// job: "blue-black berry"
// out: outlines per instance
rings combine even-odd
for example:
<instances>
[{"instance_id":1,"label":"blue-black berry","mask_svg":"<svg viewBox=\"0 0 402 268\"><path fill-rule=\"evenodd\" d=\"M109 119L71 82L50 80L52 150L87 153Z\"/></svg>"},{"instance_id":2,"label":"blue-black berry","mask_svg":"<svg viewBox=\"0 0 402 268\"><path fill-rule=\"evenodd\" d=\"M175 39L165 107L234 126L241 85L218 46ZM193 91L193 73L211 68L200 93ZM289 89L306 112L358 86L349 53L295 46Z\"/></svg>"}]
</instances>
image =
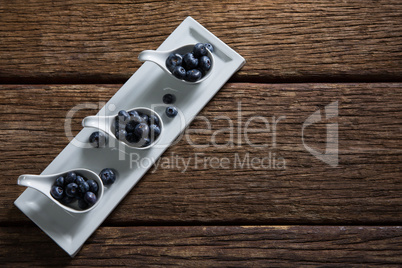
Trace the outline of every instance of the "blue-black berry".
<instances>
[{"instance_id":1,"label":"blue-black berry","mask_svg":"<svg viewBox=\"0 0 402 268\"><path fill-rule=\"evenodd\" d=\"M84 198L85 202L90 206L94 205L96 203L97 199L96 195L92 192L89 192L89 191L85 193Z\"/></svg>"},{"instance_id":2,"label":"blue-black berry","mask_svg":"<svg viewBox=\"0 0 402 268\"><path fill-rule=\"evenodd\" d=\"M194 46L193 51L193 53L196 58L197 58L207 55L207 51L204 44L202 43L198 43Z\"/></svg>"},{"instance_id":3,"label":"blue-black berry","mask_svg":"<svg viewBox=\"0 0 402 268\"><path fill-rule=\"evenodd\" d=\"M182 66L177 66L173 69L172 73L176 78L184 80L183 79L185 78L186 74L186 69Z\"/></svg>"},{"instance_id":4,"label":"blue-black berry","mask_svg":"<svg viewBox=\"0 0 402 268\"><path fill-rule=\"evenodd\" d=\"M188 70L192 69L197 68L199 62L197 57L192 53L188 53L183 56L183 60L185 64L186 70Z\"/></svg>"},{"instance_id":5,"label":"blue-black berry","mask_svg":"<svg viewBox=\"0 0 402 268\"><path fill-rule=\"evenodd\" d=\"M196 69L192 69L192 70L187 71L185 80L191 82L195 82L201 78L202 76L202 74L200 70Z\"/></svg>"},{"instance_id":6,"label":"blue-black berry","mask_svg":"<svg viewBox=\"0 0 402 268\"><path fill-rule=\"evenodd\" d=\"M72 183L68 184L65 188L65 194L70 197L76 197L78 189L78 185L75 183Z\"/></svg>"},{"instance_id":7,"label":"blue-black berry","mask_svg":"<svg viewBox=\"0 0 402 268\"><path fill-rule=\"evenodd\" d=\"M165 104L173 104L176 100L176 96L172 94L166 94L162 97L164 98L162 99Z\"/></svg>"},{"instance_id":8,"label":"blue-black berry","mask_svg":"<svg viewBox=\"0 0 402 268\"><path fill-rule=\"evenodd\" d=\"M181 66L182 64L182 56L179 54L172 54L174 53L170 54L166 61L166 66L172 73L176 66Z\"/></svg>"},{"instance_id":9,"label":"blue-black berry","mask_svg":"<svg viewBox=\"0 0 402 268\"><path fill-rule=\"evenodd\" d=\"M52 197L56 199L57 200L61 200L64 196L64 191L62 187L58 186L55 186L55 185L51 187L51 191L50 192Z\"/></svg>"},{"instance_id":10,"label":"blue-black berry","mask_svg":"<svg viewBox=\"0 0 402 268\"><path fill-rule=\"evenodd\" d=\"M105 185L109 185L114 183L116 179L116 177L115 173L112 169L108 168L104 168L100 173L100 177Z\"/></svg>"},{"instance_id":11,"label":"blue-black berry","mask_svg":"<svg viewBox=\"0 0 402 268\"><path fill-rule=\"evenodd\" d=\"M206 47L204 48L207 48L212 54L214 51L214 47L211 45L213 44L207 43L203 45Z\"/></svg>"},{"instance_id":12,"label":"blue-black berry","mask_svg":"<svg viewBox=\"0 0 402 268\"><path fill-rule=\"evenodd\" d=\"M89 143L95 148L100 148L105 146L106 142L106 136L103 132L97 131L96 131L92 133L89 138Z\"/></svg>"},{"instance_id":13,"label":"blue-black berry","mask_svg":"<svg viewBox=\"0 0 402 268\"><path fill-rule=\"evenodd\" d=\"M66 176L65 177L65 182L64 182L66 185L75 181L76 180L76 176L77 176L75 172L68 172Z\"/></svg>"},{"instance_id":14,"label":"blue-black berry","mask_svg":"<svg viewBox=\"0 0 402 268\"><path fill-rule=\"evenodd\" d=\"M167 107L165 112L168 117L171 118L175 117L178 113L177 109L175 108L177 107L172 106L168 106L170 107Z\"/></svg>"},{"instance_id":15,"label":"blue-black berry","mask_svg":"<svg viewBox=\"0 0 402 268\"><path fill-rule=\"evenodd\" d=\"M200 59L199 63L199 67L204 73L210 70L211 66L211 59L207 56L202 56Z\"/></svg>"}]
</instances>

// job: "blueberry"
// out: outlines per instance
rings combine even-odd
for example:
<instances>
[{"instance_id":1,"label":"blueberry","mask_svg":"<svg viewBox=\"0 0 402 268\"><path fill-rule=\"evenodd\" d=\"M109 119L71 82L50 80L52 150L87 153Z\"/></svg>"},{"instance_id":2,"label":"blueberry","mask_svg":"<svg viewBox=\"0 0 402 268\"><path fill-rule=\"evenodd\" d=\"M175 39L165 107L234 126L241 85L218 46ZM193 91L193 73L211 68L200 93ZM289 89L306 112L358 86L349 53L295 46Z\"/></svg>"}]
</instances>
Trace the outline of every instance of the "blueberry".
<instances>
[{"instance_id":1,"label":"blueberry","mask_svg":"<svg viewBox=\"0 0 402 268\"><path fill-rule=\"evenodd\" d=\"M182 57L181 55L176 53L177 54L171 53L173 54L170 54L166 61L166 66L172 73L173 71L173 69L177 66L181 66L182 62Z\"/></svg>"},{"instance_id":2,"label":"blueberry","mask_svg":"<svg viewBox=\"0 0 402 268\"><path fill-rule=\"evenodd\" d=\"M125 121L129 120L130 116L128 112L124 110L120 110L118 113L118 117L121 123L122 122L127 122Z\"/></svg>"},{"instance_id":3,"label":"blueberry","mask_svg":"<svg viewBox=\"0 0 402 268\"><path fill-rule=\"evenodd\" d=\"M125 130L121 129L121 131L120 129L116 135L116 138L120 140L124 141L126 140L127 132Z\"/></svg>"},{"instance_id":4,"label":"blueberry","mask_svg":"<svg viewBox=\"0 0 402 268\"><path fill-rule=\"evenodd\" d=\"M146 147L150 145L151 143L151 139L147 138L145 138L143 139L143 143L142 147Z\"/></svg>"},{"instance_id":5,"label":"blueberry","mask_svg":"<svg viewBox=\"0 0 402 268\"><path fill-rule=\"evenodd\" d=\"M89 184L85 181L78 186L80 194L83 195L87 192L89 191Z\"/></svg>"},{"instance_id":6,"label":"blueberry","mask_svg":"<svg viewBox=\"0 0 402 268\"><path fill-rule=\"evenodd\" d=\"M149 126L145 123L141 123L137 125L134 131L134 134L139 138L147 137L149 134Z\"/></svg>"},{"instance_id":7,"label":"blueberry","mask_svg":"<svg viewBox=\"0 0 402 268\"><path fill-rule=\"evenodd\" d=\"M54 184L56 186L64 187L64 184L65 180L63 176L61 176L57 178Z\"/></svg>"},{"instance_id":8,"label":"blueberry","mask_svg":"<svg viewBox=\"0 0 402 268\"><path fill-rule=\"evenodd\" d=\"M85 182L84 178L82 176L78 175L76 177L75 184L79 185L78 186L84 182Z\"/></svg>"},{"instance_id":9,"label":"blueberry","mask_svg":"<svg viewBox=\"0 0 402 268\"><path fill-rule=\"evenodd\" d=\"M113 184L115 182L116 178L116 176L113 170L109 168L104 168L100 173L100 177L105 185Z\"/></svg>"},{"instance_id":10,"label":"blueberry","mask_svg":"<svg viewBox=\"0 0 402 268\"><path fill-rule=\"evenodd\" d=\"M50 192L53 198L57 199L55 200L60 200L62 199L64 195L64 191L62 187L58 186L55 186L55 185L51 187L51 191Z\"/></svg>"},{"instance_id":11,"label":"blueberry","mask_svg":"<svg viewBox=\"0 0 402 268\"><path fill-rule=\"evenodd\" d=\"M139 116L138 112L134 110L128 112L130 116L130 120L132 117Z\"/></svg>"},{"instance_id":12,"label":"blueberry","mask_svg":"<svg viewBox=\"0 0 402 268\"><path fill-rule=\"evenodd\" d=\"M153 124L149 126L149 134L151 139L154 140L161 134L161 130L158 125Z\"/></svg>"},{"instance_id":13,"label":"blueberry","mask_svg":"<svg viewBox=\"0 0 402 268\"><path fill-rule=\"evenodd\" d=\"M211 67L211 59L207 56L203 56L200 58L199 67L200 69L205 72L209 71Z\"/></svg>"},{"instance_id":14,"label":"blueberry","mask_svg":"<svg viewBox=\"0 0 402 268\"><path fill-rule=\"evenodd\" d=\"M170 118L172 118L176 116L178 112L176 108L177 107L172 106L168 106L170 107L167 107L165 113L166 111L166 115Z\"/></svg>"},{"instance_id":15,"label":"blueberry","mask_svg":"<svg viewBox=\"0 0 402 268\"><path fill-rule=\"evenodd\" d=\"M214 47L211 45L213 44L207 43L203 45L212 53L214 52Z\"/></svg>"},{"instance_id":16,"label":"blueberry","mask_svg":"<svg viewBox=\"0 0 402 268\"><path fill-rule=\"evenodd\" d=\"M173 70L172 73L175 77L182 80L184 79L186 75L186 71L184 67L180 66L176 66Z\"/></svg>"},{"instance_id":17,"label":"blueberry","mask_svg":"<svg viewBox=\"0 0 402 268\"><path fill-rule=\"evenodd\" d=\"M78 199L78 204L79 208L80 208L84 210L88 208L89 206L87 202L83 199Z\"/></svg>"},{"instance_id":18,"label":"blueberry","mask_svg":"<svg viewBox=\"0 0 402 268\"><path fill-rule=\"evenodd\" d=\"M192 69L193 69L197 67L198 65L198 60L193 53L188 53L184 55L183 60L185 64L187 70Z\"/></svg>"},{"instance_id":19,"label":"blueberry","mask_svg":"<svg viewBox=\"0 0 402 268\"><path fill-rule=\"evenodd\" d=\"M142 122L142 120L139 116L135 116L136 120L132 120L128 122L125 128L125 129L127 133L131 133L134 132L136 126L141 122Z\"/></svg>"},{"instance_id":20,"label":"blueberry","mask_svg":"<svg viewBox=\"0 0 402 268\"><path fill-rule=\"evenodd\" d=\"M152 114L153 115L149 116L148 124L150 125L154 124L159 126L160 122L158 117L156 115Z\"/></svg>"},{"instance_id":21,"label":"blueberry","mask_svg":"<svg viewBox=\"0 0 402 268\"><path fill-rule=\"evenodd\" d=\"M75 197L70 197L66 195L66 196L63 197L60 201L62 204L67 205L71 203L76 200Z\"/></svg>"},{"instance_id":22,"label":"blueberry","mask_svg":"<svg viewBox=\"0 0 402 268\"><path fill-rule=\"evenodd\" d=\"M65 182L64 182L66 185L75 181L76 179L76 173L74 172L68 172L65 178Z\"/></svg>"},{"instance_id":23,"label":"blueberry","mask_svg":"<svg viewBox=\"0 0 402 268\"><path fill-rule=\"evenodd\" d=\"M196 58L197 58L207 55L207 51L204 44L202 43L198 43L194 46L193 51L193 53ZM195 68L194 66L193 68Z\"/></svg>"},{"instance_id":24,"label":"blueberry","mask_svg":"<svg viewBox=\"0 0 402 268\"><path fill-rule=\"evenodd\" d=\"M129 132L131 133L127 133L126 138L126 140L130 143L135 143L139 142L140 138L135 135L134 132Z\"/></svg>"},{"instance_id":25,"label":"blueberry","mask_svg":"<svg viewBox=\"0 0 402 268\"><path fill-rule=\"evenodd\" d=\"M97 201L97 199L96 195L92 192L89 192L89 191L85 193L84 198L85 202L90 206L94 205Z\"/></svg>"},{"instance_id":26,"label":"blueberry","mask_svg":"<svg viewBox=\"0 0 402 268\"><path fill-rule=\"evenodd\" d=\"M162 97L164 98L162 99L165 104L173 104L176 100L176 96L172 94L166 94Z\"/></svg>"},{"instance_id":27,"label":"blueberry","mask_svg":"<svg viewBox=\"0 0 402 268\"><path fill-rule=\"evenodd\" d=\"M140 116L143 120L143 123L147 123L149 120L149 116L147 114L141 113Z\"/></svg>"},{"instance_id":28,"label":"blueberry","mask_svg":"<svg viewBox=\"0 0 402 268\"><path fill-rule=\"evenodd\" d=\"M78 185L75 183L71 183L67 185L65 189L65 194L69 197L75 197L77 194L78 189Z\"/></svg>"},{"instance_id":29,"label":"blueberry","mask_svg":"<svg viewBox=\"0 0 402 268\"><path fill-rule=\"evenodd\" d=\"M95 194L97 193L99 188L97 183L93 180L87 180L87 182L89 186L89 191L95 193Z\"/></svg>"},{"instance_id":30,"label":"blueberry","mask_svg":"<svg viewBox=\"0 0 402 268\"><path fill-rule=\"evenodd\" d=\"M92 133L89 138L89 143L95 148L97 148L104 147L106 143L106 137L104 133L99 131L96 131Z\"/></svg>"},{"instance_id":31,"label":"blueberry","mask_svg":"<svg viewBox=\"0 0 402 268\"><path fill-rule=\"evenodd\" d=\"M186 75L186 79L184 80L191 82L195 82L201 78L202 76L202 74L200 70L196 69L192 69L192 70L187 71Z\"/></svg>"}]
</instances>

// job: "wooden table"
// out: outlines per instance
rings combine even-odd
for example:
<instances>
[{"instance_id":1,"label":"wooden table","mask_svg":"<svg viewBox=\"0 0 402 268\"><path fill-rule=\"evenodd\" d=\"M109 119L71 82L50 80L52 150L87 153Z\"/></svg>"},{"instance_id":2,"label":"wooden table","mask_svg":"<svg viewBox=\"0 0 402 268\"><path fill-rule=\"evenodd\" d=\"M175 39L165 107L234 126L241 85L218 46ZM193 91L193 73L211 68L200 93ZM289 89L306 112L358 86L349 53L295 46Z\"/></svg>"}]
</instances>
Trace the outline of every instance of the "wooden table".
<instances>
[{"instance_id":1,"label":"wooden table","mask_svg":"<svg viewBox=\"0 0 402 268\"><path fill-rule=\"evenodd\" d=\"M69 265L116 266L175 265L192 266L402 266L402 2L395 0L369 1L284 1L198 1L191 4L187 1L101 1L17 0L0 2L0 88L1 130L0 265L15 266ZM141 65L136 56L143 50L156 48L189 14L195 19L248 60L242 70L235 74L200 114L211 121L211 131L202 133L188 132L188 139L199 144L208 144L206 148L193 147L186 138L167 150L163 156L190 160L196 156L221 159L226 158L232 163L247 158L260 160L270 156L285 160L284 168L246 165L225 167L210 166L209 160L192 161L186 171L177 166L159 169L145 176L85 244L73 260L12 204L25 189L15 184L19 174L41 172L70 141L64 132L65 116L76 105L87 103L99 108L81 110L73 116L73 135L80 131L82 118L97 111ZM333 130L338 129L339 164L332 166L311 154L305 144L322 154L326 147L326 127ZM244 133L237 134L254 115L267 118L268 126L261 118L248 124L258 131L247 133L251 143L267 147L256 147L246 143ZM332 103L338 104L338 117L325 118L325 107ZM302 141L303 123L318 110L322 120L304 129ZM229 117L235 129L233 145L224 146L230 139L229 122L216 116ZM190 125L190 129L205 128L205 122L200 119ZM239 106L243 116L238 116ZM213 146L213 141L223 146Z\"/></svg>"}]
</instances>

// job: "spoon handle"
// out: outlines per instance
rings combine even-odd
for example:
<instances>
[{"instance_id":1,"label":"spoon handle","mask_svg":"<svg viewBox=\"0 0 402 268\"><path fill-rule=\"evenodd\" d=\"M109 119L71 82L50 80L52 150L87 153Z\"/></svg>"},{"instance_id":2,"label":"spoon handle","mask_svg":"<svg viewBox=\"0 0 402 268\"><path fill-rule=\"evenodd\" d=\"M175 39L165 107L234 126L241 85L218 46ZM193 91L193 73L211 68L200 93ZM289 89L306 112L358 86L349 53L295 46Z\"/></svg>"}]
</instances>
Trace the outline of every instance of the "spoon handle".
<instances>
[{"instance_id":1,"label":"spoon handle","mask_svg":"<svg viewBox=\"0 0 402 268\"><path fill-rule=\"evenodd\" d=\"M102 116L88 116L84 118L82 122L82 126L85 127L97 128L107 133L111 132L110 131L110 118Z\"/></svg>"},{"instance_id":2,"label":"spoon handle","mask_svg":"<svg viewBox=\"0 0 402 268\"><path fill-rule=\"evenodd\" d=\"M46 195L49 195L49 188L48 183L44 177L39 175L30 175L27 174L19 176L17 183L18 185L23 186L29 187L37 190Z\"/></svg>"},{"instance_id":3,"label":"spoon handle","mask_svg":"<svg viewBox=\"0 0 402 268\"><path fill-rule=\"evenodd\" d=\"M166 54L166 52L164 51L146 50L144 50L139 54L138 59L141 61L150 61L155 63L159 65L160 67L165 68Z\"/></svg>"}]
</instances>

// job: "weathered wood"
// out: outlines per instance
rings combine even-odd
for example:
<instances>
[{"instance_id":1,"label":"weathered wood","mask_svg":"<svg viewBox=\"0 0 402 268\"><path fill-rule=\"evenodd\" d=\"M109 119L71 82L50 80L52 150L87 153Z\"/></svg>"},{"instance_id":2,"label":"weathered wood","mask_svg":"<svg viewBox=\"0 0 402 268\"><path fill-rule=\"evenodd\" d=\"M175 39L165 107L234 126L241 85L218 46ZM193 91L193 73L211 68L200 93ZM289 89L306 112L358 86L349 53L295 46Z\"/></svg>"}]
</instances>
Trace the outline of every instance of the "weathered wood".
<instances>
[{"instance_id":1,"label":"weathered wood","mask_svg":"<svg viewBox=\"0 0 402 268\"><path fill-rule=\"evenodd\" d=\"M394 83L360 84L260 84L236 83L225 85L200 114L210 120L212 130L208 133L191 133L165 152L162 160L170 162L172 158L191 162L184 173L183 165L160 166L150 171L120 204L107 220L106 224L169 224L193 222L204 223L285 224L308 224L312 223L339 224L397 224L401 221L402 195L401 167L402 159L402 133L400 129L402 117L402 85ZM100 102L107 101L118 89L120 85L2 85L0 89L0 132L1 152L0 156L3 193L0 202L0 220L7 223L29 221L12 203L25 190L16 184L17 177L24 173L40 173L64 147L68 142L64 132L65 117L69 110L80 103L91 103L96 106ZM324 106L338 100L339 116L307 128L304 134L306 143L317 150L325 151L326 124L339 123L339 166L332 167L311 155L303 145L301 137L303 122L318 109L325 119ZM275 166L258 168L245 164L241 169L240 162L249 154L249 158L264 159L271 153L271 158L285 158L285 170ZM256 119L249 126L258 129L258 133L250 133L250 141L256 144L267 143L267 147L261 148L249 146L245 141L244 128L251 116L262 116L269 121L270 131L264 132L266 125ZM215 118L222 115L230 118L234 127L234 145L221 147L211 145L214 132L218 144L226 144L231 136L223 129L229 127L229 121ZM86 110L77 114L73 121L73 132L77 133L81 128L81 121L84 116L93 114L97 110ZM229 168L216 166L216 162L203 161L204 157L221 159L228 158ZM276 124L276 146L272 143L272 117L285 117ZM199 118L189 128L193 130L206 127L206 123ZM207 148L194 148L187 140L200 144L210 143ZM242 117L238 118L238 105L241 105ZM241 145L237 132L241 126ZM197 153L199 162L195 164Z\"/></svg>"},{"instance_id":2,"label":"weathered wood","mask_svg":"<svg viewBox=\"0 0 402 268\"><path fill-rule=\"evenodd\" d=\"M402 258L400 253L402 249L402 227L396 227L295 226L249 226L245 227L237 226L196 226L192 227L100 227L73 260L69 257L38 229L33 227L0 227L0 263L8 267L33 266L79 266L83 265L92 266L119 266L123 265L133 267L157 265L192 266L202 267L221 266L249 267L254 266L320 266L343 267L348 266L365 267L378 265L392 267L399 267L402 263Z\"/></svg>"},{"instance_id":3,"label":"weathered wood","mask_svg":"<svg viewBox=\"0 0 402 268\"><path fill-rule=\"evenodd\" d=\"M53 0L18 1L1 1L0 6L0 81L8 83L34 82L47 83L105 83L124 82L141 64L137 59L139 52L145 49L156 49L186 16L190 15L246 58L247 63L241 71L233 77L233 81L330 81L400 81L402 77L402 6L400 0L364 1L355 0L341 1L322 0L318 1L245 1L235 2L199 1L195 4L188 1L147 1L143 2L123 1L107 3L103 1Z\"/></svg>"}]
</instances>

